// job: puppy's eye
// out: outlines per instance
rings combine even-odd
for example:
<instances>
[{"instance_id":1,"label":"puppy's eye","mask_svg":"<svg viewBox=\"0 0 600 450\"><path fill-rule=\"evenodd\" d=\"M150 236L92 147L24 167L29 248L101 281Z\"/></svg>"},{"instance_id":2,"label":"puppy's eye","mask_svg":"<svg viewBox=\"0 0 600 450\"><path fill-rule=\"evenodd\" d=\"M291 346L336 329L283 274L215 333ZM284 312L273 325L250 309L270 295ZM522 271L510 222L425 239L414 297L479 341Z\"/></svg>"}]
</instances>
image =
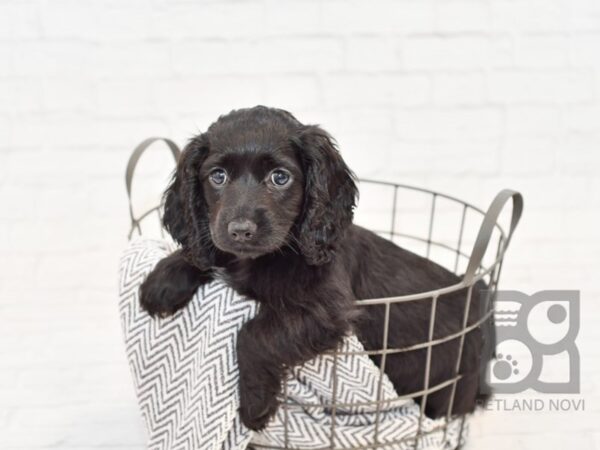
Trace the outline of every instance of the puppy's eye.
<instances>
[{"instance_id":1,"label":"puppy's eye","mask_svg":"<svg viewBox=\"0 0 600 450\"><path fill-rule=\"evenodd\" d=\"M210 181L215 185L223 185L227 180L227 173L222 169L216 169L211 172L210 171L209 177Z\"/></svg>"},{"instance_id":2,"label":"puppy's eye","mask_svg":"<svg viewBox=\"0 0 600 450\"><path fill-rule=\"evenodd\" d=\"M276 170L271 173L271 177L270 177L273 184L277 186L284 186L290 182L291 178L290 174L288 172L281 170Z\"/></svg>"}]
</instances>

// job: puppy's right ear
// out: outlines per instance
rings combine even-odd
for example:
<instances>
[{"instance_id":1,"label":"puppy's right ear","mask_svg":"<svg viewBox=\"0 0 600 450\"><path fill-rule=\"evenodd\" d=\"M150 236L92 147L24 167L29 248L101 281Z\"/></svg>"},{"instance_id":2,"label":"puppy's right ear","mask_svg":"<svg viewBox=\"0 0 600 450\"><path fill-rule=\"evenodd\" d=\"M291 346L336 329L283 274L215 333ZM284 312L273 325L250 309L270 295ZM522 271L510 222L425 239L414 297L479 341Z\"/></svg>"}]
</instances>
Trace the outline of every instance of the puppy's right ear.
<instances>
[{"instance_id":1,"label":"puppy's right ear","mask_svg":"<svg viewBox=\"0 0 600 450\"><path fill-rule=\"evenodd\" d=\"M210 235L208 216L208 207L204 195L202 183L199 177L200 169L208 155L209 149L207 136L203 134L192 139L186 146L181 154L171 182L165 193L164 206L163 225L171 235L182 247L185 254L197 265L203 267L208 267L213 265L211 254L214 254L213 244Z\"/></svg>"},{"instance_id":2,"label":"puppy's right ear","mask_svg":"<svg viewBox=\"0 0 600 450\"><path fill-rule=\"evenodd\" d=\"M189 234L186 230L186 222L183 210L182 191L181 185L182 183L180 174L181 170L178 167L173 175L171 182L164 195L164 204L163 225L173 238L176 241L183 246L187 243ZM180 165L183 155L180 155Z\"/></svg>"}]
</instances>

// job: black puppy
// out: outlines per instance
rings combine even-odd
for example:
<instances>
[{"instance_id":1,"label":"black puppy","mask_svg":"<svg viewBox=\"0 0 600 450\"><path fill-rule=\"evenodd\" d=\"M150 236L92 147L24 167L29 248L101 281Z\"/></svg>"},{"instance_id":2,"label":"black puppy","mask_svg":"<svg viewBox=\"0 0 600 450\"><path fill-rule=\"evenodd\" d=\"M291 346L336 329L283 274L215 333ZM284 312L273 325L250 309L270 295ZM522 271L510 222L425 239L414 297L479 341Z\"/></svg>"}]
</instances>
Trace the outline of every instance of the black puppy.
<instances>
[{"instance_id":1,"label":"black puppy","mask_svg":"<svg viewBox=\"0 0 600 450\"><path fill-rule=\"evenodd\" d=\"M215 268L222 268L229 284L240 293L260 302L259 314L243 326L238 338L237 350L240 373L240 412L243 423L253 430L261 430L276 411L285 371L339 345L344 336L354 331L367 349L383 348L384 306L363 307L360 314L354 300L411 294L458 284L458 276L352 223L357 191L353 176L336 149L331 137L318 126L303 125L286 111L260 106L234 111L218 119L207 131L191 140L182 153L173 181L166 193L164 225L182 249L160 261L141 287L141 304L150 314L169 315L186 305L200 286L212 279ZM384 368L400 395L435 386L454 377L459 349L459 338L432 347L429 380L425 381L427 348L422 346L407 352L389 353ZM395 304L391 307L388 348L401 348L427 341L433 299ZM465 336L452 414L472 412L477 400L483 334L476 328ZM434 339L458 332L462 327L466 295L465 291L437 298ZM426 413L433 418L448 414L452 385L447 385L427 396ZM479 291L473 292L468 323L473 324L479 317ZM373 355L374 361L380 365L380 356Z\"/></svg>"}]
</instances>

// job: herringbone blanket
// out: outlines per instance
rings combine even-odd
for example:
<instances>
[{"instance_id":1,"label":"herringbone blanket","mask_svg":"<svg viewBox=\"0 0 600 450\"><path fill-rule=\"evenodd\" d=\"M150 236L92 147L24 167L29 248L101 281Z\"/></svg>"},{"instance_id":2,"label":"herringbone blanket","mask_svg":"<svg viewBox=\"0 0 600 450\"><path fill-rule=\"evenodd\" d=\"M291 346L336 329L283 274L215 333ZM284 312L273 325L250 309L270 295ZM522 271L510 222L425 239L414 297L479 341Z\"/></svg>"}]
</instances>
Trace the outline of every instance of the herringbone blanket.
<instances>
[{"instance_id":1,"label":"herringbone blanket","mask_svg":"<svg viewBox=\"0 0 600 450\"><path fill-rule=\"evenodd\" d=\"M292 403L303 404L281 409L262 433L253 433L241 424L237 411L238 407L236 341L239 328L256 313L257 305L254 301L241 297L219 280L202 287L188 306L170 318L152 320L138 305L138 287L157 262L173 250L169 243L147 239L132 241L122 255L119 273L120 315L125 338L128 358L141 410L148 430L148 450L240 450L251 446L257 448L285 448L286 440L289 449L348 448L355 446L369 446L373 449L413 449L419 425L419 407L412 401L398 400L392 385L367 356L338 355L337 360L337 376L333 376L333 355L323 355L293 370L285 384L285 389ZM423 418L417 448L430 450L453 449L458 446L462 427L459 420L451 422L446 430L443 422ZM359 351L363 348L355 337L349 337L343 344L344 350ZM376 401L380 390L380 399L390 400L386 407L378 413L375 406L363 404ZM319 405L331 403L333 399L340 406L332 413L330 409Z\"/></svg>"}]
</instances>

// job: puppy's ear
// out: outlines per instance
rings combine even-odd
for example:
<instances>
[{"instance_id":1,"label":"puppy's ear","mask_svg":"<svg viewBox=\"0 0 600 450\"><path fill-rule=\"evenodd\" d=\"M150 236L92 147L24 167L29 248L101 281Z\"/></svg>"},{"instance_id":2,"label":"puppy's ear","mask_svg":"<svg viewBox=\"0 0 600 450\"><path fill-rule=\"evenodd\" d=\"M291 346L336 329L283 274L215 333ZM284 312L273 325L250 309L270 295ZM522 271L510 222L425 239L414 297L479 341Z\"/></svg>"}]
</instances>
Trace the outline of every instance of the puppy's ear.
<instances>
[{"instance_id":1,"label":"puppy's ear","mask_svg":"<svg viewBox=\"0 0 600 450\"><path fill-rule=\"evenodd\" d=\"M203 269L211 267L214 263L215 250L210 235L208 213L208 207L205 199L202 182L200 178L200 168L208 155L209 149L208 140L205 135L200 135L190 141L181 154L170 185L165 192L164 205L163 225L171 235L182 247L183 253L190 262Z\"/></svg>"},{"instance_id":2,"label":"puppy's ear","mask_svg":"<svg viewBox=\"0 0 600 450\"><path fill-rule=\"evenodd\" d=\"M347 227L351 224L357 193L354 176L341 157L331 136L317 125L303 126L299 132L292 140L292 144L296 147L303 166L305 180L304 203L297 225L297 236L302 252L309 264L320 265L330 261L338 241L342 238Z\"/></svg>"}]
</instances>

